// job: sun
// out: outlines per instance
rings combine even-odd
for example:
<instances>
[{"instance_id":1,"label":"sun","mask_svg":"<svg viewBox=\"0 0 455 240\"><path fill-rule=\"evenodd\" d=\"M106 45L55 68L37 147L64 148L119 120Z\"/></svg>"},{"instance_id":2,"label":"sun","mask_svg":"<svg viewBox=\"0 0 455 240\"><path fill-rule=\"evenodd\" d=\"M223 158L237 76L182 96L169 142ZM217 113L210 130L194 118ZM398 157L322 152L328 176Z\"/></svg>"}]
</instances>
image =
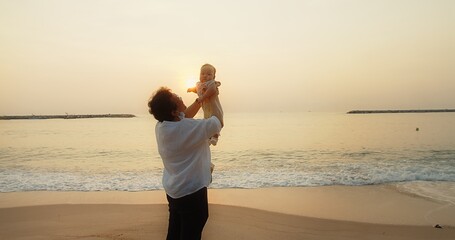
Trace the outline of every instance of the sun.
<instances>
[{"instance_id":1,"label":"sun","mask_svg":"<svg viewBox=\"0 0 455 240\"><path fill-rule=\"evenodd\" d=\"M186 87L186 88L190 88L195 87L197 82L196 78L192 77L190 78L189 78L185 81Z\"/></svg>"}]
</instances>

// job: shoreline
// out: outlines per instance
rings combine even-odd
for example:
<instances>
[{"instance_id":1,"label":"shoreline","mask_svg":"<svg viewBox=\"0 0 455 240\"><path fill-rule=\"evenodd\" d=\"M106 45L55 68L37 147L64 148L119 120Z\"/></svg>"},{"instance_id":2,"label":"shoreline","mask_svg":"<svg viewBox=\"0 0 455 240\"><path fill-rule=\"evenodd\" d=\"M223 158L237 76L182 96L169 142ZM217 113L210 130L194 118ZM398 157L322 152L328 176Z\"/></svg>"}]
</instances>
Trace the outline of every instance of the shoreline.
<instances>
[{"instance_id":1,"label":"shoreline","mask_svg":"<svg viewBox=\"0 0 455 240\"><path fill-rule=\"evenodd\" d=\"M368 186L285 187L281 188L247 189L209 189L209 219L203 233L203 239L329 239L413 239L455 239L455 205L405 193L390 185L374 185ZM164 239L166 235L168 214L165 193L161 190L144 192L22 192L0 193L0 239ZM442 225L442 230L433 226L437 224Z\"/></svg>"}]
</instances>

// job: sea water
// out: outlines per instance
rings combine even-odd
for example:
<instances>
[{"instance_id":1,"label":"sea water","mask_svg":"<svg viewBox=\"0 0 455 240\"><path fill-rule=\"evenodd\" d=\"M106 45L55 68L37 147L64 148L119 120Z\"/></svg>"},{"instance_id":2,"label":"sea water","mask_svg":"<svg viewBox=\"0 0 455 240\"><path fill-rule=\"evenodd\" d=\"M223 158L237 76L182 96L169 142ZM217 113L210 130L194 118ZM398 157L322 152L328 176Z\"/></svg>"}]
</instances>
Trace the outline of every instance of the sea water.
<instances>
[{"instance_id":1,"label":"sea water","mask_svg":"<svg viewBox=\"0 0 455 240\"><path fill-rule=\"evenodd\" d=\"M454 203L455 199L455 113L422 113L353 115L342 113L226 113L224 126L217 146L212 147L212 161L215 165L212 188L247 188L352 185L393 184L405 191ZM145 115L129 119L80 119L16 120L0 121L0 192L33 191L144 191L162 189L161 181L163 166L157 150L154 132L156 121L152 116Z\"/></svg>"}]
</instances>

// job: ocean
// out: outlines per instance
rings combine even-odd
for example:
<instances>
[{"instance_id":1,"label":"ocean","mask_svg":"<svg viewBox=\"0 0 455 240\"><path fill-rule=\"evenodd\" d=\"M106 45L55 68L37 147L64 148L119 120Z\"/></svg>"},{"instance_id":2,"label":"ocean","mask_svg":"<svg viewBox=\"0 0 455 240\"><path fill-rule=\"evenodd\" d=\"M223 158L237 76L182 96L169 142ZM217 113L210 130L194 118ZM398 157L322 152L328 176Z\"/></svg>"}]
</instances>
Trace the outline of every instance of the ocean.
<instances>
[{"instance_id":1,"label":"ocean","mask_svg":"<svg viewBox=\"0 0 455 240\"><path fill-rule=\"evenodd\" d=\"M455 113L422 113L353 115L342 113L324 113L307 112L303 113L226 113L224 126L217 146L212 147L212 161L215 166L211 188L255 188L345 185L351 186L381 184L393 184L403 191L450 202L455 205ZM161 181L163 166L156 147L154 132L156 121L149 114L127 119L86 119L10 120L0 121L0 192L39 191L145 191L162 189Z\"/></svg>"}]
</instances>

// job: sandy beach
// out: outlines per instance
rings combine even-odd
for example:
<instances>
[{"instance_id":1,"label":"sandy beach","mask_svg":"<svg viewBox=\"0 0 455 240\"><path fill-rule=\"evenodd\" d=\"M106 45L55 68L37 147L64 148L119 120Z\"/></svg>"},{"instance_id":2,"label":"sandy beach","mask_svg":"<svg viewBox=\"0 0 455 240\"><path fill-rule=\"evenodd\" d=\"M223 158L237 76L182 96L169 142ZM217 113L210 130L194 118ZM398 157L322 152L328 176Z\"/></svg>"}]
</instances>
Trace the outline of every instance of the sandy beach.
<instances>
[{"instance_id":1,"label":"sandy beach","mask_svg":"<svg viewBox=\"0 0 455 240\"><path fill-rule=\"evenodd\" d=\"M379 185L375 186L344 186L254 189L209 189L210 216L203 235L203 239L363 239L455 239L455 207L452 203L436 201L400 192L393 185ZM151 191L149 192L21 192L0 194L0 239L165 239L168 214L164 191ZM437 224L443 228L433 228Z\"/></svg>"}]
</instances>

